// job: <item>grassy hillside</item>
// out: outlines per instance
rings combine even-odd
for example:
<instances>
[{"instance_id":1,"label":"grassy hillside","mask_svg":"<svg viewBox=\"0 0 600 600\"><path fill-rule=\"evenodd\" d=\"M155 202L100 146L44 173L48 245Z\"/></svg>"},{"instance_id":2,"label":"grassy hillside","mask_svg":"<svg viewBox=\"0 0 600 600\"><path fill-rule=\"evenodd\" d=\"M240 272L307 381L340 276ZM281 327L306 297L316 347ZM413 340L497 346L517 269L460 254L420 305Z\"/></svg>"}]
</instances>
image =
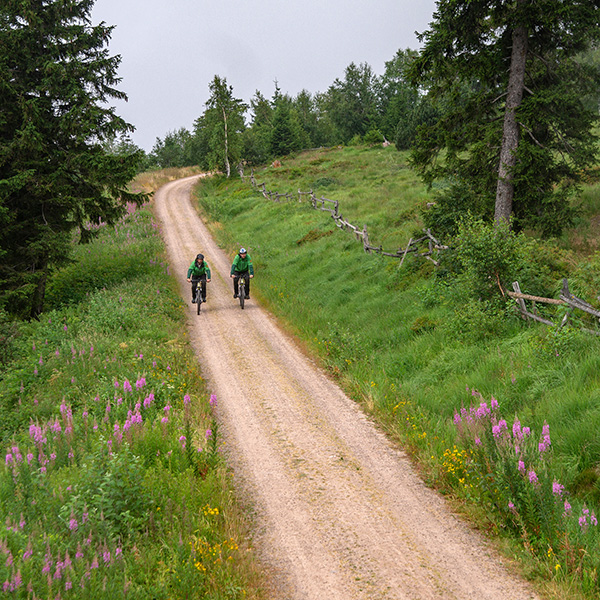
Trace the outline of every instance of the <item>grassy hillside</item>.
<instances>
[{"instance_id":1,"label":"grassy hillside","mask_svg":"<svg viewBox=\"0 0 600 600\"><path fill-rule=\"evenodd\" d=\"M4 325L11 335L1 336L4 362L0 366L0 437L5 451L0 470L0 519L5 525L0 533L0 579L7 598L156 598L242 599L260 597L260 578L247 542L248 531L233 496L226 466L222 460L215 416L219 399L212 397L199 374L197 360L186 339L184 306L168 265L152 212L147 207L129 214L113 228L102 229L96 242L75 248L74 263L54 274L48 286L48 307L38 323ZM153 174L139 182L148 191L182 173Z\"/></svg>"},{"instance_id":2,"label":"grassy hillside","mask_svg":"<svg viewBox=\"0 0 600 600\"><path fill-rule=\"evenodd\" d=\"M371 244L392 252L422 233L421 211L432 198L406 164L406 156L392 149L354 147L311 151L255 172L256 181L272 191L297 194L295 200L268 201L247 182L217 178L203 181L196 190L201 209L213 222L213 230L223 247L234 253L241 244L249 249L256 269L255 289L265 304L282 318L335 379L414 455L426 479L470 512L482 527L499 535L523 561L525 572L555 597L597 596L599 559L597 516L600 493L600 338L580 332L580 326L597 327L590 319L573 317L570 325L561 328L523 322L515 313L512 301L502 302L495 282L478 270L480 264L492 265L506 282L518 280L523 291L536 295L557 297L564 277L568 277L573 292L598 306L600 263L593 236L600 195L592 183L584 192L580 223L562 239L544 243L523 235L503 239L476 222L466 226L437 269L432 263L409 255L400 269L400 260L367 253L351 233L338 229L329 215L297 200L298 189L340 201L340 214L360 228L367 224ZM547 317L560 317L560 307L539 307Z\"/></svg>"}]
</instances>

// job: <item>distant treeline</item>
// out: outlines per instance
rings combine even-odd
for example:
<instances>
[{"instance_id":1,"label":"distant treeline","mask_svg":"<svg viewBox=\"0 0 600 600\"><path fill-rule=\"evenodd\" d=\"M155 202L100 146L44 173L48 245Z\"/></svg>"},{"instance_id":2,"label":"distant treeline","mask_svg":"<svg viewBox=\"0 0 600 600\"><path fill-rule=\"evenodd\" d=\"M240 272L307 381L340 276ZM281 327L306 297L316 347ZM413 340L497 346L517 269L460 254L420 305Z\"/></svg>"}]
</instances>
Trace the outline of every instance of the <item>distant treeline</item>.
<instances>
[{"instance_id":1,"label":"distant treeline","mask_svg":"<svg viewBox=\"0 0 600 600\"><path fill-rule=\"evenodd\" d=\"M206 169L228 170L228 161L232 168L241 161L250 165L263 164L279 156L303 149L342 144L392 142L400 149L407 149L412 145L418 125L436 120L436 113L426 96L409 83L406 76L407 67L417 54L411 50L398 50L393 59L386 63L383 75L376 75L367 63L351 64L346 68L343 79L336 79L325 92L312 94L304 89L294 97L281 92L277 81L271 99L257 91L248 104L234 97L234 92L223 77L215 76L209 86L210 96L203 114L197 118L191 131L183 127L158 138L144 166L148 168L162 168L198 165ZM224 130L224 117L227 125Z\"/></svg>"}]
</instances>

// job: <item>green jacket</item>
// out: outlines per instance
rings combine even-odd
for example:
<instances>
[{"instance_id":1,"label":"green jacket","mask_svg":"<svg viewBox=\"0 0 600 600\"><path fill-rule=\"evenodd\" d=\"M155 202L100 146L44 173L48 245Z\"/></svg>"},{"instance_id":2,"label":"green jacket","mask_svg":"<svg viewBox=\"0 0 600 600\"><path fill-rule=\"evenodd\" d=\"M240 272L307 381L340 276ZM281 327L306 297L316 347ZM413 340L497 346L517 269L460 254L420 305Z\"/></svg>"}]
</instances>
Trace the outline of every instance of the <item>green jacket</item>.
<instances>
[{"instance_id":1,"label":"green jacket","mask_svg":"<svg viewBox=\"0 0 600 600\"><path fill-rule=\"evenodd\" d=\"M195 259L188 269L187 278L198 278L204 275L209 279L211 279L211 272L209 266L206 261L203 261L201 268L197 265Z\"/></svg>"},{"instance_id":2,"label":"green jacket","mask_svg":"<svg viewBox=\"0 0 600 600\"><path fill-rule=\"evenodd\" d=\"M231 275L242 272L243 273L247 271L252 275L254 274L252 261L249 255L247 253L245 258L242 258L239 253L235 257L231 269Z\"/></svg>"}]
</instances>

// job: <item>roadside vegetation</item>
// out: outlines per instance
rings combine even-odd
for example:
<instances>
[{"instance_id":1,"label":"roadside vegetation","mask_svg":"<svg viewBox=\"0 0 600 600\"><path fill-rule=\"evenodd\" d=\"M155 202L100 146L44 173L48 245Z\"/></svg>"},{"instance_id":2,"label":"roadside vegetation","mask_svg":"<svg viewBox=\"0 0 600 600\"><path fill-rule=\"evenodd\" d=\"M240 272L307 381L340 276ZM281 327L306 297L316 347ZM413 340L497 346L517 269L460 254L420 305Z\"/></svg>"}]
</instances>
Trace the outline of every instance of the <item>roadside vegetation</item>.
<instances>
[{"instance_id":1,"label":"roadside vegetation","mask_svg":"<svg viewBox=\"0 0 600 600\"><path fill-rule=\"evenodd\" d=\"M137 598L142 599L197 598L218 600L259 597L260 579L254 563L244 519L236 504L221 447L216 417L219 399L211 395L200 375L197 360L187 341L183 302L165 259L163 245L149 207L133 208L114 226L103 226L95 242L76 246L71 264L55 272L48 283L47 308L38 321L2 323L0 375L0 435L3 451L0 472L0 519L5 525L0 532L0 585L6 598ZM155 186L187 173L175 171L141 178L136 184L149 193Z\"/></svg>"},{"instance_id":2,"label":"roadside vegetation","mask_svg":"<svg viewBox=\"0 0 600 600\"><path fill-rule=\"evenodd\" d=\"M515 234L474 219L464 219L450 249L440 255L440 266L409 255L399 269L400 260L366 253L350 232L339 230L327 213L313 210L307 202L266 200L249 182L216 177L200 182L196 191L200 208L212 221L212 230L222 246L232 253L241 245L250 249L255 267L255 295L289 327L323 366L397 441L410 450L425 480L441 491L484 530L493 535L508 556L518 558L524 574L536 582L543 593L552 598L598 597L600 557L597 516L600 510L600 410L600 338L579 330L581 325L595 329L598 325L575 317L563 328L524 322L498 288L518 279L523 292L557 298L565 276L573 292L597 307L600 260L593 237L600 190L593 182L585 186L578 225L555 240L542 242L525 233ZM351 223L368 226L370 243L394 251L421 233L432 197L408 166L406 154L378 145L313 150L282 160L282 165L254 169L256 181L279 193L308 191L340 202L339 211ZM539 308L548 317L561 317L560 307Z\"/></svg>"}]
</instances>

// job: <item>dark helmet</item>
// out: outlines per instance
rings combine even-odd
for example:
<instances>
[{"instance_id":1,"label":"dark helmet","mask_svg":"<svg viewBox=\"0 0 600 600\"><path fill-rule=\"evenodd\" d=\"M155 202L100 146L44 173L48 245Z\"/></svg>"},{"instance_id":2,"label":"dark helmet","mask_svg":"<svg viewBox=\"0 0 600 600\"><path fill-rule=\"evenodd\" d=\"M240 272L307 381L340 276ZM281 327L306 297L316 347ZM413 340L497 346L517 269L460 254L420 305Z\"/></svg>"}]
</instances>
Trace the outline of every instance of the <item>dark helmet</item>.
<instances>
[{"instance_id":1,"label":"dark helmet","mask_svg":"<svg viewBox=\"0 0 600 600\"><path fill-rule=\"evenodd\" d=\"M204 255L200 253L196 256L196 261L203 261L204 259Z\"/></svg>"}]
</instances>

